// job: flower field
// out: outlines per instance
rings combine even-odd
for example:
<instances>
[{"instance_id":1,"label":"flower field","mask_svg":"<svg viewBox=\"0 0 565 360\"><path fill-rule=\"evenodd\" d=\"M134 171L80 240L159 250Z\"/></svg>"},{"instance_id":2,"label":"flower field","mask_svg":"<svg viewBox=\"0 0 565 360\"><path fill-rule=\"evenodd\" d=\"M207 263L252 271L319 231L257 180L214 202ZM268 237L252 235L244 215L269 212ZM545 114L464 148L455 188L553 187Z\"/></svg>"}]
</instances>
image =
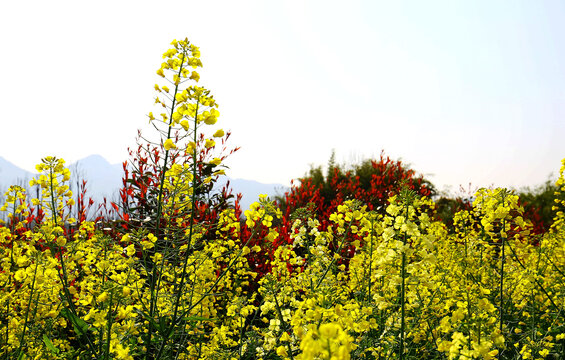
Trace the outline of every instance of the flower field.
<instances>
[{"instance_id":1,"label":"flower field","mask_svg":"<svg viewBox=\"0 0 565 360\"><path fill-rule=\"evenodd\" d=\"M11 186L1 209L8 217L0 232L0 359L535 359L564 359L565 351L565 158L561 165L553 206L553 224L541 234L534 232L516 193L503 189L479 189L468 208L454 214L451 225L439 220L428 186L399 164L383 158L369 166L388 176L373 176L367 186L335 176L333 198L307 181L293 187L282 202L262 196L248 209L240 209L228 188L216 189L214 184L224 173L224 160L236 150L228 148L229 133L217 128L218 106L210 91L197 85L201 63L199 49L186 40L173 42L157 72L164 82L155 86L157 111L147 114L160 140L152 144L139 134L139 147L130 151L130 160L125 165L120 201L96 208L96 219L89 220L85 185L74 195L69 188L70 173L62 159L46 156L36 168L40 175L29 184L37 191L34 198L20 186Z\"/></svg>"}]
</instances>

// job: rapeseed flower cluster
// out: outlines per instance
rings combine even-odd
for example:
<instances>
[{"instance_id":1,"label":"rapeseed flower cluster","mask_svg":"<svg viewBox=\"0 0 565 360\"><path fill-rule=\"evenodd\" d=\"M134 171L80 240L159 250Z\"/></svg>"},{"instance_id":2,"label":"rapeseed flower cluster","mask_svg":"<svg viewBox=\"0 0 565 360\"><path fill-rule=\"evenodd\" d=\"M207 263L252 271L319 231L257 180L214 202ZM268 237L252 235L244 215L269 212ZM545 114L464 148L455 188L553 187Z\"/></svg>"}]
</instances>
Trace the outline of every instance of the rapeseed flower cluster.
<instances>
[{"instance_id":1,"label":"rapeseed flower cluster","mask_svg":"<svg viewBox=\"0 0 565 360\"><path fill-rule=\"evenodd\" d=\"M198 216L199 197L220 173L221 158L208 155L224 130L207 130L218 121L217 104L208 90L185 82L198 82L200 75L194 70L201 66L199 49L185 40L174 41L157 73L170 81L154 87L159 93L155 102L167 110L158 121L151 112L148 117L159 131L165 156L159 159L162 171L155 187L154 207L143 221L121 217L121 226L74 220L71 215L72 195L69 187L70 173L63 160L47 156L37 168L41 174L31 182L42 196L31 200L22 187L10 187L0 210L8 213L8 222L0 231L0 359L315 359L557 359L565 355L565 281L564 160L557 186L554 224L546 235L532 235L516 195L504 189L481 189L476 194L472 209L455 214L452 234L443 223L434 219L434 201L405 187L389 197L385 213L377 213L359 200L345 200L323 220L306 208L294 212L290 228L276 204L264 195L241 215L237 208L227 208L204 220ZM30 213L42 208L45 216L32 219ZM176 162L178 154L189 156L185 163Z\"/></svg>"}]
</instances>

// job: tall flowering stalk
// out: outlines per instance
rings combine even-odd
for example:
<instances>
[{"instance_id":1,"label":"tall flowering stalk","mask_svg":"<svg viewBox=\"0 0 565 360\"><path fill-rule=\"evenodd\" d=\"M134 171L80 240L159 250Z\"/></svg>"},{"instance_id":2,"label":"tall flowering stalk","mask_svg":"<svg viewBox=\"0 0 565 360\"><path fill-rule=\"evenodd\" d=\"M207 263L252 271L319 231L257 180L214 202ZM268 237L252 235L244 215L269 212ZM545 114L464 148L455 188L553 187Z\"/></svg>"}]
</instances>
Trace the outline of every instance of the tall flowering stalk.
<instances>
[{"instance_id":1,"label":"tall flowering stalk","mask_svg":"<svg viewBox=\"0 0 565 360\"><path fill-rule=\"evenodd\" d=\"M202 143L200 139L202 125L214 125L219 115L217 104L208 90L202 87L186 84L190 82L199 82L199 74L193 70L202 66L199 49L186 39L172 42L173 47L163 54L164 61L157 73L169 82L163 86L155 85L155 89L159 94L154 101L168 111L160 115L161 119L157 119L149 112L149 119L161 136L161 142L165 151L157 197L154 233L157 237L155 252L165 252L156 264L151 265L152 273L150 283L151 298L149 308L148 318L153 319L158 316L157 304L163 272L167 258L174 261L174 257L180 255L176 249L180 246L190 250L194 245L195 235L195 209L198 186L212 181L212 177L224 172L220 169L202 180L202 184L197 184L198 159L199 145L208 148L215 146L214 137L221 137L225 134L220 128ZM154 323L150 322L145 344L147 349L146 358L163 356L167 343L173 331L180 322L179 311L182 295L185 291L187 272L190 257L185 254L179 276L179 282L175 284L175 297L169 328L163 332L161 342L154 355L151 350L153 333L156 329ZM185 165L175 164L169 165L170 152L182 151L193 160ZM187 229L183 231L172 231L175 225L186 224ZM218 157L210 161L211 166L219 166L221 161Z\"/></svg>"}]
</instances>

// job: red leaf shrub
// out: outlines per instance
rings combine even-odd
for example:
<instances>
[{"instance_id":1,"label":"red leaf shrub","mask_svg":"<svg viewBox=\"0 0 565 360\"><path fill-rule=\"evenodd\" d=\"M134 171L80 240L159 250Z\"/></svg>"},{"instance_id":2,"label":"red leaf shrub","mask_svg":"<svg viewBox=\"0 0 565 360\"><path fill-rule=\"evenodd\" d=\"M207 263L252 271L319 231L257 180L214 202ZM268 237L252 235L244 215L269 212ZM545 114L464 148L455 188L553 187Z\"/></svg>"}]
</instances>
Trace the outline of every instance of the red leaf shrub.
<instances>
[{"instance_id":1,"label":"red leaf shrub","mask_svg":"<svg viewBox=\"0 0 565 360\"><path fill-rule=\"evenodd\" d=\"M327 175L323 176L321 168L312 168L307 176L300 178L298 184L293 182L290 190L283 195L278 201L286 221L286 225L290 228L288 221L293 213L299 208L310 207L314 215L321 223L322 229L326 230L329 223L329 215L337 211L337 206L350 199L356 199L366 206L368 210L384 213L389 197L397 193L403 184L421 196L432 196L435 192L433 185L421 176L417 176L414 170L408 168L399 160L395 161L381 153L379 160L366 160L348 170L343 166L335 166L331 159Z\"/></svg>"}]
</instances>

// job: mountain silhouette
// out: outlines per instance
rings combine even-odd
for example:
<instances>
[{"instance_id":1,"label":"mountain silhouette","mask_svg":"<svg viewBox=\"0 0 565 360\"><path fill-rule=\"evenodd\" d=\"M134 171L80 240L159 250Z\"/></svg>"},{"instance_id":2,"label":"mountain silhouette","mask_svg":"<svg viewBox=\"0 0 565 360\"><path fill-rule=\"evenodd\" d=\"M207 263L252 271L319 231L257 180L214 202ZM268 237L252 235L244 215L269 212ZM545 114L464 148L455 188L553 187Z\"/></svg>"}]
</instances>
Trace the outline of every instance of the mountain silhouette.
<instances>
[{"instance_id":1,"label":"mountain silhouette","mask_svg":"<svg viewBox=\"0 0 565 360\"><path fill-rule=\"evenodd\" d=\"M19 185L24 187L24 188L28 186L29 180L35 175L30 172L20 168L15 165L2 157L0 157L0 191L4 194L11 185Z\"/></svg>"},{"instance_id":2,"label":"mountain silhouette","mask_svg":"<svg viewBox=\"0 0 565 360\"><path fill-rule=\"evenodd\" d=\"M80 181L86 180L87 197L91 197L95 202L99 203L105 198L110 201L116 201L118 197L118 192L122 185L123 168L121 164L110 164L104 157L94 154L72 163L68 166L71 172L70 188L76 194ZM216 186L218 190L229 180L233 195L241 193L242 197L240 204L243 210L248 209L252 202L257 201L260 194L267 194L272 198L276 195L284 193L288 188L280 184L268 184L246 179L234 179L224 176L219 178ZM29 182L36 174L27 171L0 157L0 199L11 185L19 185L29 190Z\"/></svg>"}]
</instances>

